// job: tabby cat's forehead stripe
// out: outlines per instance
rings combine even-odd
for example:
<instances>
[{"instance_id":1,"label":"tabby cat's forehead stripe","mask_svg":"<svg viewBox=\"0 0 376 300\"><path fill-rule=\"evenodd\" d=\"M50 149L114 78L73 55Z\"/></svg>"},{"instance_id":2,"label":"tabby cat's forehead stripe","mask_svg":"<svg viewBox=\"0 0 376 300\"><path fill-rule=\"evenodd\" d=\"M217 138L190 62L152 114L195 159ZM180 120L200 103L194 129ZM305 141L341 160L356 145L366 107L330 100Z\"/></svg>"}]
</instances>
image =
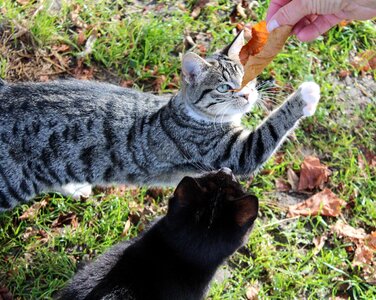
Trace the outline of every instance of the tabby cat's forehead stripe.
<instances>
[{"instance_id":1,"label":"tabby cat's forehead stripe","mask_svg":"<svg viewBox=\"0 0 376 300\"><path fill-rule=\"evenodd\" d=\"M202 100L204 96L214 90L212 89L205 89L205 91L204 89L198 99L193 103L196 104Z\"/></svg>"}]
</instances>

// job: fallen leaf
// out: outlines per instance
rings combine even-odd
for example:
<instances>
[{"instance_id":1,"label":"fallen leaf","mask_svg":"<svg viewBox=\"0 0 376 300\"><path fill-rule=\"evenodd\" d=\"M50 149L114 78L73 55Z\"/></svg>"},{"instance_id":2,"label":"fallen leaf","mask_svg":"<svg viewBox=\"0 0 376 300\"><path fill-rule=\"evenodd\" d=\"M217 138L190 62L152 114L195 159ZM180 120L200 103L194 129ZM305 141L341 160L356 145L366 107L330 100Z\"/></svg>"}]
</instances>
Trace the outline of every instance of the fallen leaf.
<instances>
[{"instance_id":1,"label":"fallen leaf","mask_svg":"<svg viewBox=\"0 0 376 300\"><path fill-rule=\"evenodd\" d=\"M365 163L363 159L363 156L360 154L359 153L357 158L358 162L358 166L360 170L364 170L365 168Z\"/></svg>"},{"instance_id":2,"label":"fallen leaf","mask_svg":"<svg viewBox=\"0 0 376 300\"><path fill-rule=\"evenodd\" d=\"M86 41L86 39L85 32L82 30L78 30L77 40L77 44L80 46L84 45Z\"/></svg>"},{"instance_id":3,"label":"fallen leaf","mask_svg":"<svg viewBox=\"0 0 376 300\"><path fill-rule=\"evenodd\" d=\"M350 62L351 65L359 71L363 71L366 72L370 70L368 69L375 69L376 65L376 51L374 50L368 50L354 56Z\"/></svg>"},{"instance_id":4,"label":"fallen leaf","mask_svg":"<svg viewBox=\"0 0 376 300\"><path fill-rule=\"evenodd\" d=\"M315 248L314 253L317 254L323 247L328 237L327 235L321 235L323 236L318 236L313 238L313 242L315 246Z\"/></svg>"},{"instance_id":5,"label":"fallen leaf","mask_svg":"<svg viewBox=\"0 0 376 300\"><path fill-rule=\"evenodd\" d=\"M376 285L376 264L374 260L372 263L372 267L371 265L363 265L362 275L366 282L367 282L373 285Z\"/></svg>"},{"instance_id":6,"label":"fallen leaf","mask_svg":"<svg viewBox=\"0 0 376 300\"><path fill-rule=\"evenodd\" d=\"M45 230L41 229L37 229L32 227L27 227L22 235L23 240L27 240L32 237L37 237L40 242L42 243L46 243L48 240L48 236ZM1 297L0 299L1 300Z\"/></svg>"},{"instance_id":7,"label":"fallen leaf","mask_svg":"<svg viewBox=\"0 0 376 300\"><path fill-rule=\"evenodd\" d=\"M317 157L311 156L306 156L301 166L300 176L298 188L299 191L306 190L306 189L323 188L325 183L326 183L331 172L328 167L320 163L320 161Z\"/></svg>"},{"instance_id":8,"label":"fallen leaf","mask_svg":"<svg viewBox=\"0 0 376 300\"><path fill-rule=\"evenodd\" d=\"M153 83L153 90L157 92L160 92L162 89L163 84L166 82L167 78L165 75L160 75L157 77L156 78Z\"/></svg>"},{"instance_id":9,"label":"fallen leaf","mask_svg":"<svg viewBox=\"0 0 376 300\"><path fill-rule=\"evenodd\" d=\"M84 62L84 60L82 57L77 60L77 65L72 71L73 76L77 79L84 80L88 80L93 78L94 74L94 68L92 67L86 66Z\"/></svg>"},{"instance_id":10,"label":"fallen leaf","mask_svg":"<svg viewBox=\"0 0 376 300\"><path fill-rule=\"evenodd\" d=\"M52 228L63 227L63 225L70 225L74 228L77 228L78 226L78 222L76 214L73 212L67 212L69 213L59 215L58 219L57 219L53 221L51 226Z\"/></svg>"},{"instance_id":11,"label":"fallen leaf","mask_svg":"<svg viewBox=\"0 0 376 300\"><path fill-rule=\"evenodd\" d=\"M41 82L45 82L49 81L49 76L45 75L41 75L39 78L40 83Z\"/></svg>"},{"instance_id":12,"label":"fallen leaf","mask_svg":"<svg viewBox=\"0 0 376 300\"><path fill-rule=\"evenodd\" d=\"M145 194L146 195L154 199L155 200L162 200L165 195L166 195L167 191L166 189L155 187L152 187L148 188Z\"/></svg>"},{"instance_id":13,"label":"fallen leaf","mask_svg":"<svg viewBox=\"0 0 376 300\"><path fill-rule=\"evenodd\" d=\"M191 16L194 20L195 19L200 15L202 8L204 8L209 2L209 0L198 0L194 6L192 10Z\"/></svg>"},{"instance_id":14,"label":"fallen leaf","mask_svg":"<svg viewBox=\"0 0 376 300\"><path fill-rule=\"evenodd\" d=\"M343 79L350 75L351 73L350 71L346 70L340 70L338 75L339 75L340 78Z\"/></svg>"},{"instance_id":15,"label":"fallen leaf","mask_svg":"<svg viewBox=\"0 0 376 300\"><path fill-rule=\"evenodd\" d=\"M61 44L59 45L54 45L52 48L52 50L54 50L61 53L62 52L66 52L70 50L70 46L66 44Z\"/></svg>"},{"instance_id":16,"label":"fallen leaf","mask_svg":"<svg viewBox=\"0 0 376 300\"><path fill-rule=\"evenodd\" d=\"M299 178L298 176L292 169L288 168L287 173L287 178L289 185L290 183L291 188L293 191L297 191L299 182Z\"/></svg>"},{"instance_id":17,"label":"fallen leaf","mask_svg":"<svg viewBox=\"0 0 376 300\"><path fill-rule=\"evenodd\" d=\"M348 242L352 242L356 247L353 260L351 265L361 267L361 275L367 282L372 284L376 284L376 260L374 260L374 254L376 251L376 232L371 232L371 234L367 234L363 228L355 228L345 223L341 220L338 220L335 224L330 227L330 231L336 234L343 239ZM354 251L354 247L350 247L350 249L345 249L348 251Z\"/></svg>"},{"instance_id":18,"label":"fallen leaf","mask_svg":"<svg viewBox=\"0 0 376 300\"><path fill-rule=\"evenodd\" d=\"M26 210L19 218L19 220L25 220L34 218L38 213L40 209L46 206L47 205L47 201L44 199L40 201L35 203Z\"/></svg>"},{"instance_id":19,"label":"fallen leaf","mask_svg":"<svg viewBox=\"0 0 376 300\"><path fill-rule=\"evenodd\" d=\"M354 266L356 266L369 265L373 263L373 253L374 251L367 246L363 244L358 244L356 249L355 252L354 258L352 264Z\"/></svg>"},{"instance_id":20,"label":"fallen leaf","mask_svg":"<svg viewBox=\"0 0 376 300\"><path fill-rule=\"evenodd\" d=\"M376 231L366 236L365 240L365 244L374 251L376 251Z\"/></svg>"},{"instance_id":21,"label":"fallen leaf","mask_svg":"<svg viewBox=\"0 0 376 300\"><path fill-rule=\"evenodd\" d=\"M364 148L363 151L364 156L368 165L373 168L375 168L376 166L376 157L375 153L374 153L368 149Z\"/></svg>"},{"instance_id":22,"label":"fallen leaf","mask_svg":"<svg viewBox=\"0 0 376 300\"><path fill-rule=\"evenodd\" d=\"M123 87L132 87L134 83L134 80L123 80L120 82L120 86Z\"/></svg>"},{"instance_id":23,"label":"fallen leaf","mask_svg":"<svg viewBox=\"0 0 376 300\"><path fill-rule=\"evenodd\" d=\"M258 285L250 285L246 290L246 298L249 300L257 300L258 298L258 294L260 289Z\"/></svg>"},{"instance_id":24,"label":"fallen leaf","mask_svg":"<svg viewBox=\"0 0 376 300\"><path fill-rule=\"evenodd\" d=\"M288 214L289 217L300 216L311 216L315 215L330 216L336 216L340 215L341 207L347 203L338 197L330 190L326 188L321 192L314 195L308 199L303 202L290 206Z\"/></svg>"},{"instance_id":25,"label":"fallen leaf","mask_svg":"<svg viewBox=\"0 0 376 300\"><path fill-rule=\"evenodd\" d=\"M266 22L262 21L254 26L252 29L252 37L248 43L243 47L240 53L240 59L244 67L245 73L243 79L242 86L244 86L259 75L264 69L282 49L292 30L292 26L286 25L279 27L268 34L266 27Z\"/></svg>"},{"instance_id":26,"label":"fallen leaf","mask_svg":"<svg viewBox=\"0 0 376 300\"><path fill-rule=\"evenodd\" d=\"M87 26L87 24L83 22L79 15L81 11L81 7L79 4L75 4L73 7L73 9L70 13L70 19L73 24L74 25L79 28L86 28Z\"/></svg>"},{"instance_id":27,"label":"fallen leaf","mask_svg":"<svg viewBox=\"0 0 376 300\"><path fill-rule=\"evenodd\" d=\"M339 220L333 225L331 225L330 230L333 233L335 233L340 237L348 238L351 241L356 242L359 240L363 240L366 236L366 234L363 228L355 228L345 223L341 220Z\"/></svg>"},{"instance_id":28,"label":"fallen leaf","mask_svg":"<svg viewBox=\"0 0 376 300\"><path fill-rule=\"evenodd\" d=\"M286 181L286 180L279 178L275 180L275 183L277 191L289 191L291 189L291 185L287 182Z\"/></svg>"},{"instance_id":29,"label":"fallen leaf","mask_svg":"<svg viewBox=\"0 0 376 300\"><path fill-rule=\"evenodd\" d=\"M130 220L128 219L125 223L123 231L121 235L123 237L125 237L127 234L130 228L131 224Z\"/></svg>"}]
</instances>

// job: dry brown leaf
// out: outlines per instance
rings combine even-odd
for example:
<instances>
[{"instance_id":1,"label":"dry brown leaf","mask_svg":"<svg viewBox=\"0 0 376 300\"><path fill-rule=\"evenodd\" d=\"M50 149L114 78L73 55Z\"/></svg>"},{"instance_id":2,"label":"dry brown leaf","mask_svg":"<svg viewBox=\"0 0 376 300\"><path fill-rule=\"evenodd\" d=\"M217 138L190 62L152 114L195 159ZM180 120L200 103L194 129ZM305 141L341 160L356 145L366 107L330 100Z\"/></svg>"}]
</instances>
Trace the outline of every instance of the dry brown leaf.
<instances>
[{"instance_id":1,"label":"dry brown leaf","mask_svg":"<svg viewBox=\"0 0 376 300\"><path fill-rule=\"evenodd\" d=\"M131 224L130 220L128 219L125 223L123 231L121 235L123 237L125 237L127 234L130 228Z\"/></svg>"},{"instance_id":2,"label":"dry brown leaf","mask_svg":"<svg viewBox=\"0 0 376 300\"><path fill-rule=\"evenodd\" d=\"M70 50L70 46L66 44L61 44L59 45L54 45L52 48L52 50L62 53L60 52L66 52Z\"/></svg>"},{"instance_id":3,"label":"dry brown leaf","mask_svg":"<svg viewBox=\"0 0 376 300\"><path fill-rule=\"evenodd\" d=\"M366 161L371 168L375 168L376 166L376 157L375 153L374 153L368 149L363 149L365 160L366 158Z\"/></svg>"},{"instance_id":4,"label":"dry brown leaf","mask_svg":"<svg viewBox=\"0 0 376 300\"><path fill-rule=\"evenodd\" d=\"M33 218L38 214L39 210L47 205L47 201L44 199L39 202L34 203L34 204L27 209L19 218L19 220L33 219L31 218Z\"/></svg>"},{"instance_id":5,"label":"dry brown leaf","mask_svg":"<svg viewBox=\"0 0 376 300\"><path fill-rule=\"evenodd\" d=\"M291 169L289 168L287 171L287 178L289 185L290 183L291 188L293 191L297 191L299 182L299 178L297 174Z\"/></svg>"},{"instance_id":6,"label":"dry brown leaf","mask_svg":"<svg viewBox=\"0 0 376 300\"><path fill-rule=\"evenodd\" d=\"M86 40L85 32L82 30L78 30L77 40L77 44L80 46L84 45L87 39Z\"/></svg>"},{"instance_id":7,"label":"dry brown leaf","mask_svg":"<svg viewBox=\"0 0 376 300\"><path fill-rule=\"evenodd\" d=\"M368 50L358 54L350 61L351 65L359 71L363 71L366 72L370 70L371 69L375 69L376 59L376 51L374 50Z\"/></svg>"},{"instance_id":8,"label":"dry brown leaf","mask_svg":"<svg viewBox=\"0 0 376 300\"><path fill-rule=\"evenodd\" d=\"M374 260L372 264L373 265L363 265L362 275L363 277L366 281L367 282L371 284L376 285L376 264Z\"/></svg>"},{"instance_id":9,"label":"dry brown leaf","mask_svg":"<svg viewBox=\"0 0 376 300\"><path fill-rule=\"evenodd\" d=\"M250 285L246 290L246 298L249 300L257 300L258 298L258 294L260 289L258 285L257 284L255 285Z\"/></svg>"},{"instance_id":10,"label":"dry brown leaf","mask_svg":"<svg viewBox=\"0 0 376 300\"><path fill-rule=\"evenodd\" d=\"M376 231L368 235L367 236L365 239L365 244L374 251L376 251Z\"/></svg>"},{"instance_id":11,"label":"dry brown leaf","mask_svg":"<svg viewBox=\"0 0 376 300\"><path fill-rule=\"evenodd\" d=\"M327 235L321 235L323 236L318 236L313 238L313 242L315 246L315 248L314 252L316 253L320 252L320 251L323 247L328 237Z\"/></svg>"},{"instance_id":12,"label":"dry brown leaf","mask_svg":"<svg viewBox=\"0 0 376 300\"><path fill-rule=\"evenodd\" d=\"M283 179L279 178L275 180L275 183L277 191L289 191L291 188L290 184Z\"/></svg>"},{"instance_id":13,"label":"dry brown leaf","mask_svg":"<svg viewBox=\"0 0 376 300\"><path fill-rule=\"evenodd\" d=\"M365 163L363 159L363 156L360 154L359 153L357 158L358 162L358 165L359 169L364 170L365 168Z\"/></svg>"},{"instance_id":14,"label":"dry brown leaf","mask_svg":"<svg viewBox=\"0 0 376 300\"><path fill-rule=\"evenodd\" d=\"M265 45L268 39L269 33L266 28L266 21L261 21L253 26L251 29L251 38L248 43L244 46L242 48L239 55L240 60L243 65L245 65L250 56L253 56L259 53Z\"/></svg>"},{"instance_id":15,"label":"dry brown leaf","mask_svg":"<svg viewBox=\"0 0 376 300\"><path fill-rule=\"evenodd\" d=\"M266 43L258 53L254 55L251 55L246 59L243 55L241 60L246 61L244 68L245 72L243 79L242 86L244 86L249 82L258 76L264 69L274 58L282 49L284 45L292 30L292 26L284 25L272 31L268 36ZM248 44L253 43L254 38L253 35L251 39L244 47L249 48ZM255 48L258 50L258 44ZM262 30L260 33L264 34ZM252 30L252 36L254 33Z\"/></svg>"},{"instance_id":16,"label":"dry brown leaf","mask_svg":"<svg viewBox=\"0 0 376 300\"><path fill-rule=\"evenodd\" d=\"M78 222L76 214L73 212L69 212L66 214L60 214L58 218L59 219L54 220L51 226L52 228L63 227L63 225L70 225L74 228L77 228L78 226Z\"/></svg>"},{"instance_id":17,"label":"dry brown leaf","mask_svg":"<svg viewBox=\"0 0 376 300\"><path fill-rule=\"evenodd\" d=\"M209 0L198 0L194 6L191 15L191 17L195 19L199 16L203 7L209 3Z\"/></svg>"},{"instance_id":18,"label":"dry brown leaf","mask_svg":"<svg viewBox=\"0 0 376 300\"><path fill-rule=\"evenodd\" d=\"M373 264L373 253L374 251L367 246L363 244L358 244L356 249L355 252L354 258L352 264L354 266L358 266L369 265Z\"/></svg>"},{"instance_id":19,"label":"dry brown leaf","mask_svg":"<svg viewBox=\"0 0 376 300\"><path fill-rule=\"evenodd\" d=\"M323 188L325 183L326 183L331 172L328 167L320 163L320 161L317 157L311 156L306 156L301 166L300 176L298 188L299 191L306 190L306 189Z\"/></svg>"},{"instance_id":20,"label":"dry brown leaf","mask_svg":"<svg viewBox=\"0 0 376 300\"><path fill-rule=\"evenodd\" d=\"M331 232L336 234L341 237L347 238L351 241L356 242L358 242L358 240L363 240L366 236L366 234L363 228L355 228L345 223L341 220L338 220L335 224L330 227Z\"/></svg>"},{"instance_id":21,"label":"dry brown leaf","mask_svg":"<svg viewBox=\"0 0 376 300\"><path fill-rule=\"evenodd\" d=\"M323 191L314 195L308 199L303 202L290 206L288 214L289 217L300 216L310 216L319 214L323 216L336 216L340 215L341 207L347 203L335 195L332 191L328 189L324 189Z\"/></svg>"}]
</instances>

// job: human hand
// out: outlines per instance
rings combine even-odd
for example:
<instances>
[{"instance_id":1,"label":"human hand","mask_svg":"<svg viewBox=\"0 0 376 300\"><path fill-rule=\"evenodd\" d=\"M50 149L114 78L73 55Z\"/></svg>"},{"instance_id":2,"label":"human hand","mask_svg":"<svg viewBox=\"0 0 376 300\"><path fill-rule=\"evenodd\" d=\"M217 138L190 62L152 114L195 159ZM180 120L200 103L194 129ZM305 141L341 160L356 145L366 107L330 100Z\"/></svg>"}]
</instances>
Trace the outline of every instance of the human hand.
<instances>
[{"instance_id":1,"label":"human hand","mask_svg":"<svg viewBox=\"0 0 376 300\"><path fill-rule=\"evenodd\" d=\"M267 27L269 32L282 25L293 25L293 32L300 41L309 41L313 40L343 20L365 20L370 19L376 16L376 0L271 0L266 19L268 23Z\"/></svg>"}]
</instances>

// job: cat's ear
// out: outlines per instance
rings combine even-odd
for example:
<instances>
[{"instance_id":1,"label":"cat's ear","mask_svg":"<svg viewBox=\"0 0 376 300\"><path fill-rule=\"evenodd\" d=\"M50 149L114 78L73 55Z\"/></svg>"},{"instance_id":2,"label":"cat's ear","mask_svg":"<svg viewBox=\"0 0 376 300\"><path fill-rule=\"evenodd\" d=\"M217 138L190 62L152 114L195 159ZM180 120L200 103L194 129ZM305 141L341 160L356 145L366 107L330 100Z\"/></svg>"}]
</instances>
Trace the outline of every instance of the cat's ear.
<instances>
[{"instance_id":1,"label":"cat's ear","mask_svg":"<svg viewBox=\"0 0 376 300\"><path fill-rule=\"evenodd\" d=\"M244 32L243 30L238 33L238 34L232 42L232 43L222 50L222 54L223 54L229 57L230 59L235 60L240 60L239 55L241 50L244 45Z\"/></svg>"},{"instance_id":2,"label":"cat's ear","mask_svg":"<svg viewBox=\"0 0 376 300\"><path fill-rule=\"evenodd\" d=\"M180 181L174 192L174 196L175 200L179 203L179 206L186 206L195 201L199 198L202 192L202 190L200 186L194 178L187 176Z\"/></svg>"},{"instance_id":3,"label":"cat's ear","mask_svg":"<svg viewBox=\"0 0 376 300\"><path fill-rule=\"evenodd\" d=\"M259 202L257 197L252 195L248 195L233 201L233 205L235 206L235 221L239 226L243 226L247 224L252 224L257 217L258 213Z\"/></svg>"},{"instance_id":4,"label":"cat's ear","mask_svg":"<svg viewBox=\"0 0 376 300\"><path fill-rule=\"evenodd\" d=\"M188 52L188 53L184 55L182 62L182 72L184 76L184 79L190 84L197 83L199 77L203 72L210 64L198 55L192 52Z\"/></svg>"}]
</instances>

